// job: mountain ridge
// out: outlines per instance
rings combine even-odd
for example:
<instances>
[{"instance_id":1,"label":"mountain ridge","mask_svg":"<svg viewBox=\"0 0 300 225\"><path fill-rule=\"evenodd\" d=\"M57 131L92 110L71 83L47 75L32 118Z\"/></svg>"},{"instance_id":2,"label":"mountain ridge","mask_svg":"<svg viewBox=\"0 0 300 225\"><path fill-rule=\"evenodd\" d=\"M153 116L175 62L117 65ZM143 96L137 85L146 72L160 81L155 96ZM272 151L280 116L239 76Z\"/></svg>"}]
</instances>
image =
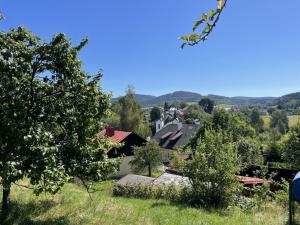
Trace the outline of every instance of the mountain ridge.
<instances>
[{"instance_id":1,"label":"mountain ridge","mask_svg":"<svg viewBox=\"0 0 300 225\"><path fill-rule=\"evenodd\" d=\"M282 97L255 97L239 96L227 97L225 96L212 94L204 95L195 92L185 91L174 91L176 92L169 93L162 95L158 96L139 94L135 94L136 100L144 107L151 107L157 105L162 105L166 102L170 103L175 102L196 102L200 101L204 97L208 97L215 101L218 104L223 104L243 106L258 106L273 105L277 105L282 104L287 101L296 102L300 104L300 92L293 93L281 96ZM112 102L116 102L120 97L116 98L112 98Z\"/></svg>"}]
</instances>

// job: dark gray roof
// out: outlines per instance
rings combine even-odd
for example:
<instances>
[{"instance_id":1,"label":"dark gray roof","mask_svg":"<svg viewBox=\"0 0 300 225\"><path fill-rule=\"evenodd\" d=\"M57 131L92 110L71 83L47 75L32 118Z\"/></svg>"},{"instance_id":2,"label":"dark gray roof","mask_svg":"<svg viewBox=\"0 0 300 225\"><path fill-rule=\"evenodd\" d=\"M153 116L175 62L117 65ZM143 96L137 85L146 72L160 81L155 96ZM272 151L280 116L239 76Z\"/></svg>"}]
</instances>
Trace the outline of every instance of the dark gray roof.
<instances>
[{"instance_id":1,"label":"dark gray roof","mask_svg":"<svg viewBox=\"0 0 300 225\"><path fill-rule=\"evenodd\" d=\"M183 124L181 129L179 131L178 128L178 124L169 124L155 134L152 139L158 142L162 148L171 149L176 149L174 148L182 147L188 144L190 138L195 134L198 129L199 125L193 124ZM165 135L170 133L171 132L173 133L170 135Z\"/></svg>"}]
</instances>

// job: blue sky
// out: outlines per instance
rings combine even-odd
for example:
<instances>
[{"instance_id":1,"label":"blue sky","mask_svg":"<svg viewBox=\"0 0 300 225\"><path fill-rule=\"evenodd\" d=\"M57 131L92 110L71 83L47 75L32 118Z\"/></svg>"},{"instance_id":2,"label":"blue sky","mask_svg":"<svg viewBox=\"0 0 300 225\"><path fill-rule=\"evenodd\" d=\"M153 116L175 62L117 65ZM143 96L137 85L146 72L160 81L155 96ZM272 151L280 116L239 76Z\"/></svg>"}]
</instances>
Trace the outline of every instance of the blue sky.
<instances>
[{"instance_id":1,"label":"blue sky","mask_svg":"<svg viewBox=\"0 0 300 225\"><path fill-rule=\"evenodd\" d=\"M215 31L206 43L180 50L179 36L189 33L194 22L201 13L212 7L216 0L85 0L44 0L40 1L32 0L1 0L0 10L4 13L6 19L0 23L0 29L3 30L22 25L44 38L49 40L55 33L64 32L77 44L85 36L89 36L89 43L82 52L80 56L84 63L84 69L93 74L100 69L104 69L104 75L101 85L105 91L112 91L115 97L123 94L128 84L133 84L137 93L159 95L178 90L194 91L203 94L217 94L229 96L278 96L292 92L300 91L300 20L298 16L300 5L300 0L279 1L269 0L254 0L250 1L230 0L226 9Z\"/></svg>"}]
</instances>

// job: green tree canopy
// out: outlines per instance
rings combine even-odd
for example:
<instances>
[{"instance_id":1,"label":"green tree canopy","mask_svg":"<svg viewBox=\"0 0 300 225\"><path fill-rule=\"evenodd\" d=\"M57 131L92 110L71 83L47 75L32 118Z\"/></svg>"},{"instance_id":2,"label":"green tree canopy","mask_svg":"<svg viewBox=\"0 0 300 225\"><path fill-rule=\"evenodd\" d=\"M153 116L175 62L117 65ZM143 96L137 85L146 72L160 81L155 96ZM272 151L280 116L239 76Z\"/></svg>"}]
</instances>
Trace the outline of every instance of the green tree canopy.
<instances>
[{"instance_id":1,"label":"green tree canopy","mask_svg":"<svg viewBox=\"0 0 300 225\"><path fill-rule=\"evenodd\" d=\"M184 115L184 119L185 123L192 124L193 124L195 119L203 119L205 117L205 113L202 109L202 108L199 107L199 105L198 105L195 104L191 105L185 110Z\"/></svg>"},{"instance_id":2,"label":"green tree canopy","mask_svg":"<svg viewBox=\"0 0 300 225\"><path fill-rule=\"evenodd\" d=\"M234 144L230 142L224 142L224 140L230 139L230 136L224 137L224 133L220 131L207 130L199 142L195 149L192 160L186 162L182 169L185 176L189 177L192 185L192 196L191 200L193 205L194 204L205 206L223 207L227 207L232 200L233 194L237 192L238 183L236 175L239 171L239 166L236 148Z\"/></svg>"},{"instance_id":3,"label":"green tree canopy","mask_svg":"<svg viewBox=\"0 0 300 225\"><path fill-rule=\"evenodd\" d=\"M167 101L166 103L165 101L164 106L164 110L165 112L169 110L170 107Z\"/></svg>"},{"instance_id":4,"label":"green tree canopy","mask_svg":"<svg viewBox=\"0 0 300 225\"><path fill-rule=\"evenodd\" d=\"M276 110L272 112L271 116L270 127L273 128L277 129L281 134L285 134L288 131L289 127L288 122L288 118L285 112L280 110Z\"/></svg>"},{"instance_id":5,"label":"green tree canopy","mask_svg":"<svg viewBox=\"0 0 300 225\"><path fill-rule=\"evenodd\" d=\"M154 122L160 119L161 119L162 114L161 109L157 106L156 106L152 108L150 112L150 118L151 122Z\"/></svg>"},{"instance_id":6,"label":"green tree canopy","mask_svg":"<svg viewBox=\"0 0 300 225\"><path fill-rule=\"evenodd\" d=\"M251 112L250 119L251 125L259 131L263 131L264 129L264 122L260 115L260 113L258 109L253 109Z\"/></svg>"},{"instance_id":7,"label":"green tree canopy","mask_svg":"<svg viewBox=\"0 0 300 225\"><path fill-rule=\"evenodd\" d=\"M215 104L215 102L211 99L207 97L202 98L199 102L200 107L202 107L205 112L211 114L214 108Z\"/></svg>"},{"instance_id":8,"label":"green tree canopy","mask_svg":"<svg viewBox=\"0 0 300 225\"><path fill-rule=\"evenodd\" d=\"M132 87L129 87L125 96L119 99L119 106L120 124L120 128L125 131L133 131L140 135L144 137L150 136L151 134L150 124L146 121L145 114L139 103L138 103L134 97L134 93Z\"/></svg>"},{"instance_id":9,"label":"green tree canopy","mask_svg":"<svg viewBox=\"0 0 300 225\"><path fill-rule=\"evenodd\" d=\"M282 157L285 162L295 168L300 169L300 125L298 124L297 126L292 129L287 134L283 136L279 142L280 148L282 153Z\"/></svg>"},{"instance_id":10,"label":"green tree canopy","mask_svg":"<svg viewBox=\"0 0 300 225\"><path fill-rule=\"evenodd\" d=\"M142 172L146 169L148 170L148 174L151 178L153 169L157 168L160 165L162 165L162 154L163 150L160 147L157 142L153 141L149 141L143 146L134 148L134 158L130 163L135 172Z\"/></svg>"},{"instance_id":11,"label":"green tree canopy","mask_svg":"<svg viewBox=\"0 0 300 225\"><path fill-rule=\"evenodd\" d=\"M3 196L2 212L6 212L8 208L9 197L11 185L25 177L28 177L37 194L45 191L54 194L72 177L100 180L105 179L106 175L115 170L116 166L107 159L106 150L112 145L108 140L99 138L97 134L102 126L102 118L107 114L110 96L104 93L99 87L99 83L102 73L93 76L88 74L81 69L82 63L78 58L78 53L87 42L86 38L77 46L73 47L71 41L62 34L58 34L49 42L43 41L26 29L21 27L5 32L0 32L0 159L0 173Z\"/></svg>"},{"instance_id":12,"label":"green tree canopy","mask_svg":"<svg viewBox=\"0 0 300 225\"><path fill-rule=\"evenodd\" d=\"M190 139L188 146L194 148L199 140L205 136L206 130L221 131L231 136L232 140L235 142L242 137L247 137L251 138L255 137L255 130L250 124L243 114L234 114L223 109L216 108L210 116L204 118L195 136ZM225 134L224 137L228 137Z\"/></svg>"},{"instance_id":13,"label":"green tree canopy","mask_svg":"<svg viewBox=\"0 0 300 225\"><path fill-rule=\"evenodd\" d=\"M262 152L261 145L257 139L246 137L241 137L235 144L237 147L237 152L239 159L240 165L243 167L247 167L248 165L259 164L263 164L263 156Z\"/></svg>"}]
</instances>

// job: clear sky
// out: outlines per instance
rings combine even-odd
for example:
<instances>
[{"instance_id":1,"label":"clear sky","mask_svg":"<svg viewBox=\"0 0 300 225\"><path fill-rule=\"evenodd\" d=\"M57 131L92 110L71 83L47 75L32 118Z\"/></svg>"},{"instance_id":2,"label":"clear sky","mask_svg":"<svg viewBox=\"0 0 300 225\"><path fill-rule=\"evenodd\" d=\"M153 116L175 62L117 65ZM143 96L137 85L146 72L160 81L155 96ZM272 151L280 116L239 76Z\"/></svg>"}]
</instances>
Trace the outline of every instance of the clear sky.
<instances>
[{"instance_id":1,"label":"clear sky","mask_svg":"<svg viewBox=\"0 0 300 225\"><path fill-rule=\"evenodd\" d=\"M115 96L122 95L128 84L133 84L137 93L159 95L178 90L194 91L203 94L217 94L229 96L278 96L300 90L300 21L299 16L300 0L283 1L275 0L230 0L218 25L207 43L181 50L178 37L189 33L194 22L199 16L201 12L205 11L214 4L216 0L60 0L1 0L0 8L6 19L0 23L0 29L3 30L22 25L44 38L49 40L55 33L64 32L77 44L83 37L88 36L90 41L82 52L80 56L84 63L84 69L89 72L94 73L100 69L104 69L104 75L101 86L107 91L112 91Z\"/></svg>"}]
</instances>

